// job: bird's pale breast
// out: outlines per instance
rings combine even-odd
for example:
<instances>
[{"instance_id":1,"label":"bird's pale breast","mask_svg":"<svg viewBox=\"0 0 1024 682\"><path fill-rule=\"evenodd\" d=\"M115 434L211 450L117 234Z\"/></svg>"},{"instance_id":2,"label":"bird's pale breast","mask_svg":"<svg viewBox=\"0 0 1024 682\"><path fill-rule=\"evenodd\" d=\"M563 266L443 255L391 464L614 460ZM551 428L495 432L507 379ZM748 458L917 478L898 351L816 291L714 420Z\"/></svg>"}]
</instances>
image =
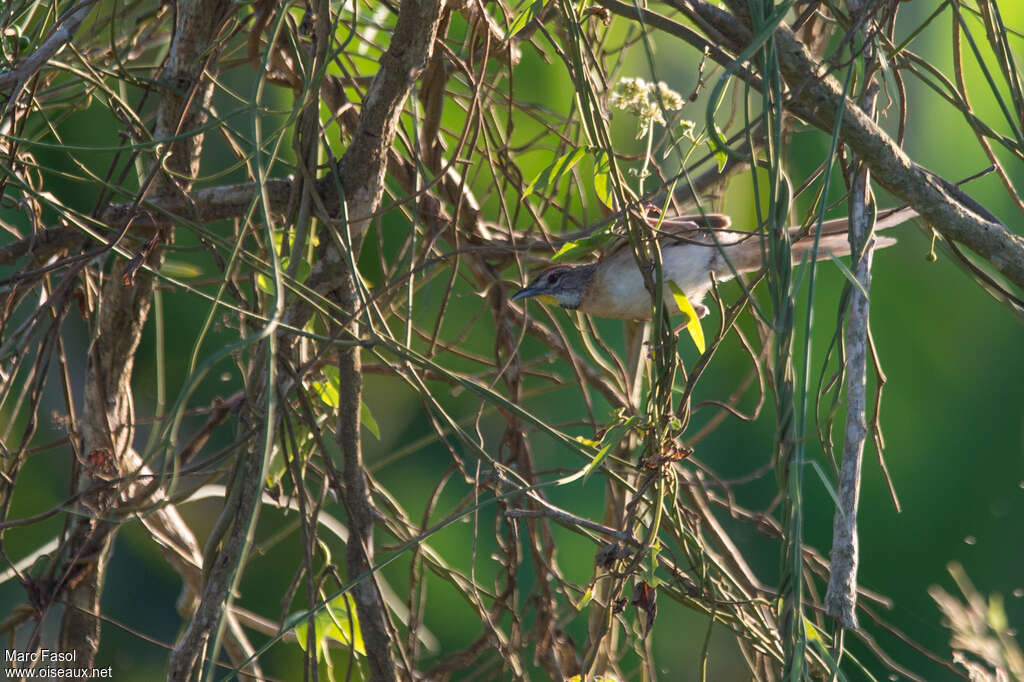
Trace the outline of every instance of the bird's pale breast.
<instances>
[{"instance_id":1,"label":"bird's pale breast","mask_svg":"<svg viewBox=\"0 0 1024 682\"><path fill-rule=\"evenodd\" d=\"M650 319L652 309L650 295L644 285L642 276L630 249L623 248L605 259L598 265L591 283L579 307L581 311L618 319ZM700 303L710 286L711 265L716 256L716 248L690 244L674 244L662 248L663 277L665 284L664 300L672 314L678 314L679 310L673 300L667 283L673 280L693 304Z\"/></svg>"}]
</instances>

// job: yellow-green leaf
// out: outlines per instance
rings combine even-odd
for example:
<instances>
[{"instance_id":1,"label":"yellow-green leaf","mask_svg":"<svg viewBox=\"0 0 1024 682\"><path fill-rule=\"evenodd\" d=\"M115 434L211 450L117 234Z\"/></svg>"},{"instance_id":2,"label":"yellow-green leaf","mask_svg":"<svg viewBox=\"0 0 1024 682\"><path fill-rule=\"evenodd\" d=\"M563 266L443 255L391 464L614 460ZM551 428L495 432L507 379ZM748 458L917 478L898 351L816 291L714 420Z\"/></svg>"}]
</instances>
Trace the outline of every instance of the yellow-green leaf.
<instances>
[{"instance_id":1,"label":"yellow-green leaf","mask_svg":"<svg viewBox=\"0 0 1024 682\"><path fill-rule=\"evenodd\" d=\"M364 426L371 432L378 441L380 440L380 429L369 408L365 402L361 402L360 417L363 426Z\"/></svg>"},{"instance_id":2,"label":"yellow-green leaf","mask_svg":"<svg viewBox=\"0 0 1024 682\"><path fill-rule=\"evenodd\" d=\"M347 592L335 598L314 616L316 653L318 660L322 652L325 656L328 652L328 639L351 645L355 652L361 655L366 656L365 646L362 638L354 601ZM293 628L300 646L305 652L307 641L308 620L304 620Z\"/></svg>"},{"instance_id":3,"label":"yellow-green leaf","mask_svg":"<svg viewBox=\"0 0 1024 682\"><path fill-rule=\"evenodd\" d=\"M507 32L505 38L507 40L523 29L529 23L540 15L544 5L543 0L536 0L520 11L514 19Z\"/></svg>"},{"instance_id":4,"label":"yellow-green leaf","mask_svg":"<svg viewBox=\"0 0 1024 682\"><path fill-rule=\"evenodd\" d=\"M611 166L609 157L605 151L598 149L593 152L594 156L594 187L596 195L600 201L610 208L613 208L613 203L611 189Z\"/></svg>"},{"instance_id":5,"label":"yellow-green leaf","mask_svg":"<svg viewBox=\"0 0 1024 682\"><path fill-rule=\"evenodd\" d=\"M535 191L539 192L551 187L555 187L564 174L571 170L585 154L586 150L582 148L577 148L565 154L558 158L545 168L532 180L523 193L522 198L525 199Z\"/></svg>"},{"instance_id":6,"label":"yellow-green leaf","mask_svg":"<svg viewBox=\"0 0 1024 682\"><path fill-rule=\"evenodd\" d=\"M662 550L662 546L658 540L655 540L650 549L649 557L650 561L646 580L652 588L657 588L660 583L660 579L655 574L658 567L658 556Z\"/></svg>"},{"instance_id":7,"label":"yellow-green leaf","mask_svg":"<svg viewBox=\"0 0 1024 682\"><path fill-rule=\"evenodd\" d=\"M331 407L336 408L340 406L339 395L339 380L337 367L331 366L325 366L323 370L326 380L325 382L315 381L312 384L313 388L324 403Z\"/></svg>"},{"instance_id":8,"label":"yellow-green leaf","mask_svg":"<svg viewBox=\"0 0 1024 682\"><path fill-rule=\"evenodd\" d=\"M576 240L570 240L562 245L552 258L552 263L571 258L573 253L580 249L580 241Z\"/></svg>"},{"instance_id":9,"label":"yellow-green leaf","mask_svg":"<svg viewBox=\"0 0 1024 682\"><path fill-rule=\"evenodd\" d=\"M577 261L595 251L599 250L615 238L607 229L590 235L584 238L567 242L561 247L551 259L551 263L568 262Z\"/></svg>"},{"instance_id":10,"label":"yellow-green leaf","mask_svg":"<svg viewBox=\"0 0 1024 682\"><path fill-rule=\"evenodd\" d=\"M687 319L686 328L690 335L699 353L703 354L706 348L705 341L699 318L692 305L675 282L670 280L668 283L674 300L682 313Z\"/></svg>"},{"instance_id":11,"label":"yellow-green leaf","mask_svg":"<svg viewBox=\"0 0 1024 682\"><path fill-rule=\"evenodd\" d=\"M722 172L728 160L728 154L722 145L725 139L724 135L720 128L715 124L713 124L713 133L709 135L707 141L709 148L716 158L718 171Z\"/></svg>"},{"instance_id":12,"label":"yellow-green leaf","mask_svg":"<svg viewBox=\"0 0 1024 682\"><path fill-rule=\"evenodd\" d=\"M160 269L162 274L181 279L196 278L203 274L202 269L193 264L167 258Z\"/></svg>"},{"instance_id":13,"label":"yellow-green leaf","mask_svg":"<svg viewBox=\"0 0 1024 682\"><path fill-rule=\"evenodd\" d=\"M811 621L805 616L803 619L805 629L809 641L824 645L824 643L817 629Z\"/></svg>"},{"instance_id":14,"label":"yellow-green leaf","mask_svg":"<svg viewBox=\"0 0 1024 682\"><path fill-rule=\"evenodd\" d=\"M832 252L828 252L828 255L843 275L853 286L857 288L864 297L866 299L871 300L868 292L864 286L856 277L848 267L848 266L836 257Z\"/></svg>"},{"instance_id":15,"label":"yellow-green leaf","mask_svg":"<svg viewBox=\"0 0 1024 682\"><path fill-rule=\"evenodd\" d=\"M323 371L327 381L314 381L311 386L324 403L333 408L337 408L340 404L339 391L340 386L337 366L324 366ZM360 418L361 422L377 440L380 440L380 428L366 403L361 401L360 406Z\"/></svg>"},{"instance_id":16,"label":"yellow-green leaf","mask_svg":"<svg viewBox=\"0 0 1024 682\"><path fill-rule=\"evenodd\" d=\"M272 487L278 483L282 478L287 469L283 456L279 448L275 448L266 467L266 474L265 483L267 487Z\"/></svg>"},{"instance_id":17,"label":"yellow-green leaf","mask_svg":"<svg viewBox=\"0 0 1024 682\"><path fill-rule=\"evenodd\" d=\"M595 448L599 448L597 453L591 461L582 470L584 483L589 476L601 463L613 447L617 447L636 421L636 417L631 417L622 423L612 426L606 430L600 441L596 442L577 436L577 441L585 443Z\"/></svg>"},{"instance_id":18,"label":"yellow-green leaf","mask_svg":"<svg viewBox=\"0 0 1024 682\"><path fill-rule=\"evenodd\" d=\"M274 291L273 277L261 273L257 275L257 285L259 289L268 294L273 295ZM305 281L311 272L311 267L309 263L305 261L301 261L298 266L295 276L295 280L301 283ZM290 260L288 257L282 257L280 263L282 274L288 269Z\"/></svg>"},{"instance_id":19,"label":"yellow-green leaf","mask_svg":"<svg viewBox=\"0 0 1024 682\"><path fill-rule=\"evenodd\" d=\"M600 449L591 461L585 468L584 473L584 482L588 478L591 473L598 467L605 457L612 446L609 444Z\"/></svg>"}]
</instances>

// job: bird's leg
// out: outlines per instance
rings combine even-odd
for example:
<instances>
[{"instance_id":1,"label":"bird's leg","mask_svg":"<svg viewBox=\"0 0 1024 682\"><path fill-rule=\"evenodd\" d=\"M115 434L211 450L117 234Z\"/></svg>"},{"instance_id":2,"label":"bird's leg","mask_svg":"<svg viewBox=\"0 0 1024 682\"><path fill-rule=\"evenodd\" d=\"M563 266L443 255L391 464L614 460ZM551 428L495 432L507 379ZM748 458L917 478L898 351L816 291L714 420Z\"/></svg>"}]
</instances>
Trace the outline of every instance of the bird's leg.
<instances>
[{"instance_id":1,"label":"bird's leg","mask_svg":"<svg viewBox=\"0 0 1024 682\"><path fill-rule=\"evenodd\" d=\"M630 405L633 409L637 409L643 382L645 353L642 348L649 343L650 325L642 321L626 321L624 325L626 348L626 385Z\"/></svg>"},{"instance_id":2,"label":"bird's leg","mask_svg":"<svg viewBox=\"0 0 1024 682\"><path fill-rule=\"evenodd\" d=\"M709 314L709 310L708 307L700 303L690 303L697 314L698 318L703 318ZM688 319L675 329L674 332L677 336L679 334L687 327L691 320Z\"/></svg>"}]
</instances>

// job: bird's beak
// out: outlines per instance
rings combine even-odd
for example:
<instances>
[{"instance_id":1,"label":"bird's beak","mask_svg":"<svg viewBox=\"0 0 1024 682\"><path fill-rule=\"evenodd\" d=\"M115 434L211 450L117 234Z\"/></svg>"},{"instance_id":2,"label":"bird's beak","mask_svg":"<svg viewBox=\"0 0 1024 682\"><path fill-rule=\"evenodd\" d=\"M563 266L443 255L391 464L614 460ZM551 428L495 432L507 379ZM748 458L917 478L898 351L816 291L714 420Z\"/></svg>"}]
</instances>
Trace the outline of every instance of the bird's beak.
<instances>
[{"instance_id":1,"label":"bird's beak","mask_svg":"<svg viewBox=\"0 0 1024 682\"><path fill-rule=\"evenodd\" d=\"M539 287L525 287L514 294L509 298L513 302L532 297L536 297L541 301L550 305L559 305L559 301L554 297L546 293Z\"/></svg>"},{"instance_id":2,"label":"bird's beak","mask_svg":"<svg viewBox=\"0 0 1024 682\"><path fill-rule=\"evenodd\" d=\"M511 296L510 300L514 302L520 300L538 295L541 292L535 287L526 287L521 289Z\"/></svg>"}]
</instances>

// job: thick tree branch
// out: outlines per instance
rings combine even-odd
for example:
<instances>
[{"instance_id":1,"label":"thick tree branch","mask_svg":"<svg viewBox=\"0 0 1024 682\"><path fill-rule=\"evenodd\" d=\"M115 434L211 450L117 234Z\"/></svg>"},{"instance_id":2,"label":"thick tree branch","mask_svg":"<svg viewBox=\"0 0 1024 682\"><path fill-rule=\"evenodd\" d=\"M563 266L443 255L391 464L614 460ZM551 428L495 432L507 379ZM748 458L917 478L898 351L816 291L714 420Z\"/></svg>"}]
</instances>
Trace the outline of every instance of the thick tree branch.
<instances>
[{"instance_id":1,"label":"thick tree branch","mask_svg":"<svg viewBox=\"0 0 1024 682\"><path fill-rule=\"evenodd\" d=\"M135 269L129 262L118 259L103 286L99 323L93 340L86 377L82 429L82 451L91 457L93 452L114 462L120 474L131 473L135 467L131 457L134 419L133 393L131 383L134 358L151 303L154 278L144 270L132 279ZM184 130L201 130L213 84L200 80L217 36L232 5L228 0L182 2L178 9L178 21L164 76L169 86L160 103L154 135L159 141L171 138ZM98 496L90 513L78 517L74 537L95 538L99 529L106 538L104 545L96 548L98 559L80 572L80 577L70 583L61 634L61 649L82 652L74 666L91 667L99 641L98 599L105 579L105 557L109 553L112 528L90 517L115 501ZM183 180L180 186L166 174L156 175L157 193L186 190L197 171L202 145L202 134L178 137L170 146L165 165ZM80 487L90 487L95 482L90 474L81 476ZM163 254L158 246L149 258L158 266ZM72 544L74 561L79 550Z\"/></svg>"},{"instance_id":2,"label":"thick tree branch","mask_svg":"<svg viewBox=\"0 0 1024 682\"><path fill-rule=\"evenodd\" d=\"M380 69L367 91L351 144L337 165L337 176L343 189L348 219L348 239L353 251L349 260L336 251L333 239L321 237L324 256L316 266L329 266L335 272L323 282L329 285L328 296L353 315L358 306L356 274L349 265L357 260L363 236L369 225L369 217L378 210L384 191L385 174L400 115L413 84L430 59L442 14L443 0L403 0L388 49L382 57ZM396 643L376 578L373 574L375 508L364 466L360 439L362 390L361 352L357 346L339 348L338 363L340 385L337 441L343 457L344 502L350 518L350 537L346 549L347 572L350 579L367 576L353 585L352 591L368 655L369 679L374 682L389 682L396 679L396 665L392 650ZM329 211L338 204L337 184L325 187L324 199ZM343 325L353 336L359 333L354 319Z\"/></svg>"},{"instance_id":3,"label":"thick tree branch","mask_svg":"<svg viewBox=\"0 0 1024 682\"><path fill-rule=\"evenodd\" d=\"M845 440L838 487L839 505L834 513L830 576L825 602L827 612L846 628L857 627L856 606L857 571L859 563L859 547L857 523L863 454L867 434L867 397L866 374L869 338L869 301L867 293L870 289L875 240L871 232L874 202L870 190L870 174L854 157L851 162L849 238L851 249L851 269L860 287L851 287L845 336L845 364L847 395ZM871 112L874 108L878 88L873 82L864 95L865 108Z\"/></svg>"},{"instance_id":4,"label":"thick tree branch","mask_svg":"<svg viewBox=\"0 0 1024 682\"><path fill-rule=\"evenodd\" d=\"M129 473L120 461L130 451L134 430L134 411L131 378L135 355L151 302L152 278L146 274L136 280L136 287L125 287L120 279L128 261L118 260L104 286L96 335L91 347L84 390L83 413L81 423L81 452L91 459L109 462L121 473ZM116 493L102 491L83 501L83 514L76 517L68 547L65 600L67 605L61 622L60 650L78 652L76 666L92 667L100 639L99 605L112 538L116 525L100 520L117 501ZM86 490L102 479L84 470L79 480L79 490Z\"/></svg>"},{"instance_id":5,"label":"thick tree branch","mask_svg":"<svg viewBox=\"0 0 1024 682\"><path fill-rule=\"evenodd\" d=\"M184 681L195 677L207 652L210 636L220 623L228 594L233 584L238 561L248 541L248 522L260 501L263 482L261 477L262 469L258 454L250 452L243 455L236 465L239 471L233 485L238 491L237 497L228 495L229 504L222 512L222 516L233 519L233 523L219 552L215 555L212 565L203 567L207 572L199 606L172 652L168 677L168 681Z\"/></svg>"}]
</instances>

